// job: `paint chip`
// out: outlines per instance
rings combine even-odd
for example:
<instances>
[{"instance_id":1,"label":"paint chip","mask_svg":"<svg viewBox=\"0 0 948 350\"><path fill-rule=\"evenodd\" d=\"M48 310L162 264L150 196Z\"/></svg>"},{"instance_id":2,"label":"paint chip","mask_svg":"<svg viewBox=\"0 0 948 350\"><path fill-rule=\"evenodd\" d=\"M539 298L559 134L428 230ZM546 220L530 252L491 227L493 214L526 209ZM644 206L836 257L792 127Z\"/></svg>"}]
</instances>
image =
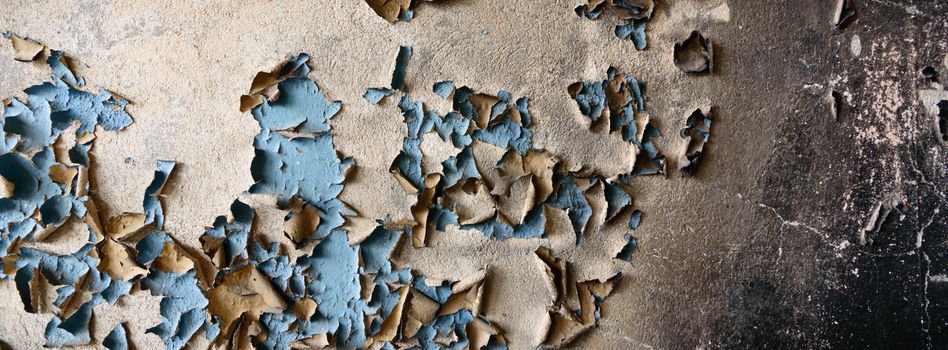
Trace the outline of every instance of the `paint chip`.
<instances>
[{"instance_id":1,"label":"paint chip","mask_svg":"<svg viewBox=\"0 0 948 350\"><path fill-rule=\"evenodd\" d=\"M688 38L674 45L674 62L677 67L684 72L696 74L713 72L713 48L711 40L705 38L702 34L697 31L692 31Z\"/></svg>"}]
</instances>

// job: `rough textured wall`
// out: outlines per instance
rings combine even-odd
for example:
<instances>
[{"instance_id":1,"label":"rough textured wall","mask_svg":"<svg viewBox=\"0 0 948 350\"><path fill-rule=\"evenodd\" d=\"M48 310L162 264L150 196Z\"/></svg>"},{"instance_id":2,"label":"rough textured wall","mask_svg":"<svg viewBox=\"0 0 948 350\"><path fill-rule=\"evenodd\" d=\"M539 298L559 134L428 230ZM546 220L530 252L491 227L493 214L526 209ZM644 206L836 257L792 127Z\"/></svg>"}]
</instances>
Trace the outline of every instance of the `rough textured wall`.
<instances>
[{"instance_id":1,"label":"rough textured wall","mask_svg":"<svg viewBox=\"0 0 948 350\"><path fill-rule=\"evenodd\" d=\"M631 171L645 153L584 115L569 91L571 83L604 80L610 65L647 83L646 115L661 135L654 144L667 158L667 175L637 176L622 186L643 214L639 227L629 230L630 209L586 232L579 246L568 211L547 209L543 238L491 239L478 230L430 230L425 247L415 247L406 234L390 262L434 281L459 281L484 271L479 314L501 329L510 348L533 348L542 340L552 298L534 252L545 246L569 263L574 282L621 276L601 307L597 324L568 345L577 348L866 348L942 348L948 344L948 306L945 138L938 102L948 98L942 84L948 72L948 4L938 1L852 1L855 16L842 26L833 25L835 1L658 1L646 27L647 48L637 51L635 41L615 37L616 15L590 20L573 11L585 1L452 1L419 2L410 21L388 22L363 1L288 2L13 2L0 13L0 29L37 41L76 60L75 69L91 88L101 86L131 102L124 108L135 121L119 132L97 131L91 153L90 188L102 218L142 211L142 197L154 176L156 159L178 162L163 191L164 231L200 265L216 263L201 238L238 198L255 210L252 233L280 242L287 213L274 195L246 193L253 184L254 138L266 128L239 104L258 72L269 71L303 51L310 54L311 77L329 101L340 100L343 107L330 120L332 144L341 156L356 160L338 197L356 211L344 227L352 245L371 236L379 221L411 224L418 196L408 193L389 170L409 134L397 92L374 105L363 97L368 87L390 87L400 45L412 48L403 90L442 116L457 108L434 93L432 84L446 80L492 95L506 89L514 99L528 95L533 147L557 156L564 169L601 176L605 183ZM158 297L137 286L115 303L94 306L90 342L99 345L118 323L125 323L130 342L140 349L165 347L161 337L144 331L162 322ZM13 349L37 348L46 343L51 312L27 313L13 280L1 281L0 340ZM10 43L0 46L0 93L24 100L26 87L50 80L45 64L16 62ZM677 169L688 141L678 136L693 110L713 105L711 134L697 171L690 178ZM713 41L713 72L696 75L682 72L673 62L675 43L686 39L694 29ZM64 227L55 236L28 243L40 251L70 255L86 243L89 229ZM451 144L429 133L419 146L429 170L458 153ZM631 233L638 241L630 263L614 257ZM311 243L287 255L317 254ZM480 159L499 159L505 150L497 148ZM593 203L593 223L607 211ZM190 345L205 347L201 329ZM205 275L208 289L215 280L213 270ZM940 74L926 79L925 67Z\"/></svg>"}]
</instances>

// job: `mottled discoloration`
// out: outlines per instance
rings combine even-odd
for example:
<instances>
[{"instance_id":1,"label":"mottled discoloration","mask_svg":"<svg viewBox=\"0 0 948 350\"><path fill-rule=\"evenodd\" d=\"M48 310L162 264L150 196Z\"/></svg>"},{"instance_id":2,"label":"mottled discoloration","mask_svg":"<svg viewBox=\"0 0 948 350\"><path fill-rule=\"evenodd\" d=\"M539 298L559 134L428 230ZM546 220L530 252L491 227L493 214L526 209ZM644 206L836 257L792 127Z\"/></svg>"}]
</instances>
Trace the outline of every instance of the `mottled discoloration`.
<instances>
[{"instance_id":1,"label":"mottled discoloration","mask_svg":"<svg viewBox=\"0 0 948 350\"><path fill-rule=\"evenodd\" d=\"M859 19L840 34L826 33L822 41L836 42L836 53L847 48L853 55L835 55L835 62L814 65L804 80L820 82L843 92L845 107L838 121L828 120L809 95L792 103L794 116L783 120L783 129L789 132L779 139L771 168L764 173L762 184L769 188L762 201L784 217L808 223L818 242L813 250L784 261L804 266L800 289L785 283L781 288L787 297L795 295L792 312L776 317L798 323L790 333L796 335L794 342L816 347L938 348L946 343L944 317L931 313L932 308L944 308L944 286L929 282L930 271L947 267L941 247L947 237L934 227L944 226L945 182L944 146L917 92L920 88L919 69L943 56L948 27L942 19L948 12L947 5L924 1L913 5L919 13L914 15L884 1L859 4ZM901 203L880 226L872 243L861 244L859 238L864 226L870 221L877 204L895 197ZM814 46L805 56L816 57L833 55L831 48ZM861 37L860 51L843 39L845 34ZM785 230L785 235L805 229ZM781 278L782 272L770 278Z\"/></svg>"}]
</instances>

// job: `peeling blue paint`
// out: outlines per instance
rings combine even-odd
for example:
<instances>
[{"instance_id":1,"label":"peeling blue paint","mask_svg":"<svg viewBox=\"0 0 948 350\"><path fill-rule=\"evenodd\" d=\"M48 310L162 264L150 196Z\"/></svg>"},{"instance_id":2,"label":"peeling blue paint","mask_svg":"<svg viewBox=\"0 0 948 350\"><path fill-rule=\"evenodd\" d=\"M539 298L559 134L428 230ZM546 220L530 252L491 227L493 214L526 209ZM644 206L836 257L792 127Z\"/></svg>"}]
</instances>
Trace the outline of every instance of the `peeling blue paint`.
<instances>
[{"instance_id":1,"label":"peeling blue paint","mask_svg":"<svg viewBox=\"0 0 948 350\"><path fill-rule=\"evenodd\" d=\"M709 141L710 137L711 119L711 107L695 109L687 118L685 127L680 130L680 137L686 140L687 144L685 151L679 159L679 169L684 174L688 176L693 176L703 157L705 144Z\"/></svg>"},{"instance_id":2,"label":"peeling blue paint","mask_svg":"<svg viewBox=\"0 0 948 350\"><path fill-rule=\"evenodd\" d=\"M128 344L126 332L125 328L122 324L118 324L106 337L103 341L103 346L110 350L128 350Z\"/></svg>"},{"instance_id":3,"label":"peeling blue paint","mask_svg":"<svg viewBox=\"0 0 948 350\"><path fill-rule=\"evenodd\" d=\"M454 92L454 82L450 80L445 81L437 82L433 85L433 92L438 96L444 99L448 99L450 95Z\"/></svg>"},{"instance_id":4,"label":"peeling blue paint","mask_svg":"<svg viewBox=\"0 0 948 350\"><path fill-rule=\"evenodd\" d=\"M412 48L409 46L401 46L397 55L391 84L391 88L397 90L405 90L405 78L407 74L407 66L412 54Z\"/></svg>"},{"instance_id":5,"label":"peeling blue paint","mask_svg":"<svg viewBox=\"0 0 948 350\"><path fill-rule=\"evenodd\" d=\"M577 6L573 11L579 16L591 20L597 20L608 10L624 23L615 26L615 36L621 39L632 41L636 50L641 51L647 47L646 26L652 17L656 0L642 1L615 0L611 1L597 1L589 0L588 3Z\"/></svg>"},{"instance_id":6,"label":"peeling blue paint","mask_svg":"<svg viewBox=\"0 0 948 350\"><path fill-rule=\"evenodd\" d=\"M393 90L389 88L368 88L362 97L371 104L377 104L384 98L392 94Z\"/></svg>"},{"instance_id":7,"label":"peeling blue paint","mask_svg":"<svg viewBox=\"0 0 948 350\"><path fill-rule=\"evenodd\" d=\"M144 212L146 216L145 223L149 224L154 222L158 228L163 228L164 216L163 209L158 197L162 188L164 187L176 163L174 161L158 160L153 180L145 190L143 205Z\"/></svg>"}]
</instances>

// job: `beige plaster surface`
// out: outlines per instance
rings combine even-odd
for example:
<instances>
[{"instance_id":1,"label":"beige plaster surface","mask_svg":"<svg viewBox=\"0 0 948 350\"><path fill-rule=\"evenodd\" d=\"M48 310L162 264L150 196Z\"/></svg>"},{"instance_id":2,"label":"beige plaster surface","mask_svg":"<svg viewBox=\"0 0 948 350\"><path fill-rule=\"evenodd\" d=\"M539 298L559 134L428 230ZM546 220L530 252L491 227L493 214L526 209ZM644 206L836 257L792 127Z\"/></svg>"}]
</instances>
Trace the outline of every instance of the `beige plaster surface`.
<instances>
[{"instance_id":1,"label":"beige plaster surface","mask_svg":"<svg viewBox=\"0 0 948 350\"><path fill-rule=\"evenodd\" d=\"M141 209L141 198L159 158L179 162L165 191L166 229L184 244L199 248L198 238L216 216L226 214L234 198L262 197L243 194L252 183L249 167L253 154L252 139L259 130L250 114L238 111L238 97L246 92L256 72L270 69L300 51L312 55L313 77L329 98L343 101L342 111L331 121L337 150L356 159L357 166L341 197L361 214L348 227L354 241L368 235L378 218L409 219L413 196L407 195L387 170L406 131L394 97L375 107L361 97L367 87L388 86L399 44L414 47L406 81L413 96L427 102L428 108L444 112L450 107L431 92L432 83L446 79L488 94L507 89L514 97L529 96L535 127L534 145L552 152L569 164L583 165L610 176L629 169L632 149L615 135L590 130L565 88L576 81L603 79L610 65L648 81L648 112L666 136L659 142L672 167L683 142L675 136L689 109L713 99L713 91L700 91L694 78L682 75L671 62L672 43L685 37L696 24L708 28L734 17L725 0L662 2L648 27L649 48L641 53L613 35L614 17L593 21L581 19L572 10L580 1L519 0L513 1L471 0L421 4L412 22L391 24L379 17L362 1L8 1L0 12L0 28L34 39L74 57L90 88L102 86L132 101L128 108L135 122L123 132L98 132L94 149L93 189L107 216ZM566 214L556 213L548 219L555 229L550 239L491 241L478 232L453 229L433 235L430 248L402 250L397 261L433 278L458 278L481 268L488 269L485 315L504 328L513 349L531 348L538 336L537 321L546 309L547 292L531 252L544 244L574 264L579 278L600 278L620 270L625 276L604 307L602 327L579 341L577 347L647 348L653 327L690 327L686 324L662 324L656 314L664 312L694 312L697 319L720 305L670 304L663 294L682 294L695 299L700 291L670 290L649 281L671 277L699 281L704 275L677 262L676 258L700 254L700 234L688 245L675 244L681 225L671 218L675 212L687 216L700 208L684 194L703 183L674 176L668 179L647 178L634 183L636 206L645 212L645 224L636 232L642 249L633 257L634 265L611 259L623 240L625 216L588 235L581 247L575 247ZM132 340L138 349L162 348L159 338L143 331L159 322L158 298L138 290L115 305L95 308L94 338L98 344L117 322L129 322ZM50 315L24 313L12 282L0 281L0 339L14 349L37 349L43 342L42 331ZM13 61L10 44L0 45L0 94L22 96L21 89L48 79L45 66ZM258 233L281 232L282 215L267 198L254 198ZM448 157L438 139L425 143L426 158ZM691 228L713 229L712 219L690 216Z\"/></svg>"}]
</instances>

